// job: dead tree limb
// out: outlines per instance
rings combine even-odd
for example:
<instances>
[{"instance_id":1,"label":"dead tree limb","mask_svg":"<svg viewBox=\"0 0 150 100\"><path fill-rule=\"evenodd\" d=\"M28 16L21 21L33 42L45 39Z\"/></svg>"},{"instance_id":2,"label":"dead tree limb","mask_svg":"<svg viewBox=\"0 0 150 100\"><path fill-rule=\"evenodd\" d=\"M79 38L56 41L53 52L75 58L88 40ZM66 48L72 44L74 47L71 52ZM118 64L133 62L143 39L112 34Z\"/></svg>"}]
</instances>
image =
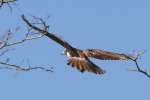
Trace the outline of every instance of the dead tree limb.
<instances>
[{"instance_id":1,"label":"dead tree limb","mask_svg":"<svg viewBox=\"0 0 150 100\"><path fill-rule=\"evenodd\" d=\"M0 0L0 8L1 8L6 5L6 7L7 5L10 10L12 13L12 6L11 5L17 4L15 3L19 0Z\"/></svg>"},{"instance_id":2,"label":"dead tree limb","mask_svg":"<svg viewBox=\"0 0 150 100\"><path fill-rule=\"evenodd\" d=\"M42 36L44 35L40 34L37 35L35 37L33 33L31 36L29 28L28 31L25 36L25 38L16 42L10 42L10 41L12 37L13 32L9 29L7 33L6 32L2 38L1 37L0 44L0 59L1 57L0 62L0 69L14 70L19 71L23 71L25 72L38 69L41 70L48 72L53 72L52 67L48 68L43 67L39 67L25 66L18 65L9 63L9 59L11 58L7 58L6 61L5 61L1 59L5 56L4 55L8 53L11 47L17 46L22 44L28 41L34 40L37 39L44 37Z\"/></svg>"},{"instance_id":3,"label":"dead tree limb","mask_svg":"<svg viewBox=\"0 0 150 100\"><path fill-rule=\"evenodd\" d=\"M45 35L32 36L25 35L27 36L23 39L13 43L8 43L9 41L9 35L8 35L6 40L1 42L0 45L0 49L1 49L12 46L18 45L23 43L29 41L40 38L41 38ZM11 32L10 30L9 32Z\"/></svg>"},{"instance_id":4,"label":"dead tree limb","mask_svg":"<svg viewBox=\"0 0 150 100\"><path fill-rule=\"evenodd\" d=\"M12 64L5 62L1 62L0 60L0 64L4 66L2 67L0 67L0 69L6 69L20 71L29 71L38 69L49 72L53 72L52 69L53 68L49 69L42 67L32 67L28 66L30 67L26 66L23 66ZM5 66L6 66L6 67L5 68Z\"/></svg>"},{"instance_id":5,"label":"dead tree limb","mask_svg":"<svg viewBox=\"0 0 150 100\"><path fill-rule=\"evenodd\" d=\"M131 58L129 57L135 64L136 65L136 69L130 70L128 71L133 71L138 72L148 77L149 79L150 77L150 73L149 73L145 70L140 67L137 60L139 59L139 57L144 53L142 52L143 53L138 53L135 58Z\"/></svg>"},{"instance_id":6,"label":"dead tree limb","mask_svg":"<svg viewBox=\"0 0 150 100\"><path fill-rule=\"evenodd\" d=\"M9 5L12 3L14 3L18 0L0 0L0 7L1 7L6 4Z\"/></svg>"}]
</instances>

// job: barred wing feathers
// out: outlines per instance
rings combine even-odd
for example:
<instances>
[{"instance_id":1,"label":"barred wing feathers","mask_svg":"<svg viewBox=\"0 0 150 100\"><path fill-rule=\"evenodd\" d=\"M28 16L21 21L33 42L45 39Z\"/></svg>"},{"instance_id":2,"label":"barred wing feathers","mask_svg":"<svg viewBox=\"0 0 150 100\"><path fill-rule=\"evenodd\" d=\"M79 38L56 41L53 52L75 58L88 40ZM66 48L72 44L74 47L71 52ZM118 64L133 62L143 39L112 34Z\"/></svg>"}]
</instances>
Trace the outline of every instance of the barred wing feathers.
<instances>
[{"instance_id":1,"label":"barred wing feathers","mask_svg":"<svg viewBox=\"0 0 150 100\"><path fill-rule=\"evenodd\" d=\"M128 60L132 57L129 57L129 56L125 54L117 53L106 51L101 50L97 49L88 49L83 51L87 57L92 57L97 59L106 60Z\"/></svg>"},{"instance_id":2,"label":"barred wing feathers","mask_svg":"<svg viewBox=\"0 0 150 100\"><path fill-rule=\"evenodd\" d=\"M80 71L80 72L89 71L87 72L92 72L96 74L104 74L105 72L106 71L102 69L96 65L87 58L86 60L86 58L76 57L73 57L69 58L69 59L67 64L72 66L73 67L74 67Z\"/></svg>"}]
</instances>

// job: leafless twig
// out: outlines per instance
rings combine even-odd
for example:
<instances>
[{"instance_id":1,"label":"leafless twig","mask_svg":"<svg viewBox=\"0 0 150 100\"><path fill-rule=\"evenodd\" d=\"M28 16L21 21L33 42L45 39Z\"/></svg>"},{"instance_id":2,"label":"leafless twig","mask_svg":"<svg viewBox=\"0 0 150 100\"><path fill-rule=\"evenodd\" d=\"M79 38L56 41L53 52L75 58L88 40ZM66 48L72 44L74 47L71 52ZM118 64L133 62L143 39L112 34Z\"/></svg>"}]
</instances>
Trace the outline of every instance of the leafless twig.
<instances>
[{"instance_id":1,"label":"leafless twig","mask_svg":"<svg viewBox=\"0 0 150 100\"><path fill-rule=\"evenodd\" d=\"M18 0L0 0L0 7L1 7L5 4L9 5L10 3L14 3Z\"/></svg>"},{"instance_id":2,"label":"leafless twig","mask_svg":"<svg viewBox=\"0 0 150 100\"><path fill-rule=\"evenodd\" d=\"M18 1L16 0L0 0L0 8L2 8L5 4L9 7L11 12L12 12L12 8L10 4L14 4Z\"/></svg>"},{"instance_id":3,"label":"leafless twig","mask_svg":"<svg viewBox=\"0 0 150 100\"><path fill-rule=\"evenodd\" d=\"M28 35L26 35L24 39L18 41L13 43L9 43L10 37L10 35L14 32L12 32L9 30L5 37L7 39L2 40L2 42L0 44L0 49L1 49L12 46L18 45L28 41L34 40L40 38L41 38L45 35L39 34L35 36L29 35L29 32Z\"/></svg>"},{"instance_id":4,"label":"leafless twig","mask_svg":"<svg viewBox=\"0 0 150 100\"><path fill-rule=\"evenodd\" d=\"M5 69L14 70L12 69L19 71L29 71L33 70L38 69L49 72L54 72L52 70L52 66L50 69L42 67L27 67L13 64L10 64L6 62L1 62L0 60L0 64L4 66L2 67L0 67L0 69Z\"/></svg>"},{"instance_id":5,"label":"leafless twig","mask_svg":"<svg viewBox=\"0 0 150 100\"><path fill-rule=\"evenodd\" d=\"M150 74L139 66L138 61L137 61L139 58L144 52L140 52L142 53L138 53L135 58L131 58L129 57L135 64L136 65L136 69L130 70L128 71L135 71L143 74L149 78L150 78Z\"/></svg>"},{"instance_id":6,"label":"leafless twig","mask_svg":"<svg viewBox=\"0 0 150 100\"><path fill-rule=\"evenodd\" d=\"M6 54L9 50L10 49L7 49L5 50L0 53L0 57L1 57Z\"/></svg>"},{"instance_id":7,"label":"leafless twig","mask_svg":"<svg viewBox=\"0 0 150 100\"><path fill-rule=\"evenodd\" d=\"M25 42L31 40L37 39L43 37L45 35L38 35L40 36L32 37L27 37L24 39L17 42L11 43L4 46L7 47L20 44Z\"/></svg>"},{"instance_id":8,"label":"leafless twig","mask_svg":"<svg viewBox=\"0 0 150 100\"><path fill-rule=\"evenodd\" d=\"M36 35L32 35L31 36L30 31L29 29L27 34L26 32L25 38L19 41L15 42L11 43L13 42L10 42L10 41L12 37L13 32L10 30L6 33L5 34L0 41L1 41L0 44L0 58L4 58L1 56L3 56L7 53L8 53L10 47L14 47L15 45L19 45L25 42L30 41L36 39L42 38L44 36L41 34ZM24 66L13 64L8 63L10 58L5 61L1 61L0 59L0 66L1 64L0 69L16 70L19 71L25 71L25 72L38 69L48 72L53 72L52 69L53 68L38 67Z\"/></svg>"}]
</instances>

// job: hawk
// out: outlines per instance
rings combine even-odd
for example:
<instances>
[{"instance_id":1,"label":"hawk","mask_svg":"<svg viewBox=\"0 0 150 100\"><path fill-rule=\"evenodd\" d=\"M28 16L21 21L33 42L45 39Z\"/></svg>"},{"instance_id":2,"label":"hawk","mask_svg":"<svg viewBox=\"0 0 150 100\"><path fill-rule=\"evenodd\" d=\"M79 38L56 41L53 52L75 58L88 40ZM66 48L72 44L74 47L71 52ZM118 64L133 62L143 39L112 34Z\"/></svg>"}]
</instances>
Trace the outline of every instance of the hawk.
<instances>
[{"instance_id":1,"label":"hawk","mask_svg":"<svg viewBox=\"0 0 150 100\"><path fill-rule=\"evenodd\" d=\"M90 57L102 60L128 60L132 58L130 57L129 56L129 55L118 53L111 52L98 49L89 49L83 50L76 48L71 45L66 41L59 37L55 34L49 32L36 26L28 21L26 17L23 15L22 14L22 18L25 23L31 28L43 34L52 40L59 44L63 47L64 47L64 54L68 57L68 61L67 64L72 66L73 67L74 67L81 72L85 72L86 71L91 72L97 74L104 74L106 71L100 67L99 67L88 58Z\"/></svg>"}]
</instances>

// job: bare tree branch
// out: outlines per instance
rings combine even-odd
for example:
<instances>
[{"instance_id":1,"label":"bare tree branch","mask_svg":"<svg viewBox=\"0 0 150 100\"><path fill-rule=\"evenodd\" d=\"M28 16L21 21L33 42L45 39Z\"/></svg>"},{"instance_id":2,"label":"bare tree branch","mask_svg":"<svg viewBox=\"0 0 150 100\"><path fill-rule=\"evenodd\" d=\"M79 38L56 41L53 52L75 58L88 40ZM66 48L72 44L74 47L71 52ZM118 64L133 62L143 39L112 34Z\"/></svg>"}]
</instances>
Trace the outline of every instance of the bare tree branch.
<instances>
[{"instance_id":1,"label":"bare tree branch","mask_svg":"<svg viewBox=\"0 0 150 100\"><path fill-rule=\"evenodd\" d=\"M0 0L0 8L1 8L6 4L10 9L12 13L12 8L10 4L14 4L19 0Z\"/></svg>"},{"instance_id":2,"label":"bare tree branch","mask_svg":"<svg viewBox=\"0 0 150 100\"><path fill-rule=\"evenodd\" d=\"M18 0L0 0L0 7L1 7L5 4L9 5L10 3L14 3Z\"/></svg>"},{"instance_id":3,"label":"bare tree branch","mask_svg":"<svg viewBox=\"0 0 150 100\"><path fill-rule=\"evenodd\" d=\"M33 70L38 69L49 72L54 72L52 70L52 66L50 69L42 67L29 67L31 66L27 67L13 64L10 64L6 62L1 62L0 60L0 64L4 66L2 67L0 67L0 69L5 69L14 70L12 69L19 71L29 71Z\"/></svg>"},{"instance_id":4,"label":"bare tree branch","mask_svg":"<svg viewBox=\"0 0 150 100\"><path fill-rule=\"evenodd\" d=\"M4 46L5 47L7 47L17 45L25 42L31 40L37 39L43 37L45 35L39 35L41 36L32 37L28 38L30 37L27 37L24 39L17 42L11 43Z\"/></svg>"},{"instance_id":5,"label":"bare tree branch","mask_svg":"<svg viewBox=\"0 0 150 100\"><path fill-rule=\"evenodd\" d=\"M22 43L36 39L42 38L44 35L40 34L36 35L32 34L30 34L30 30L28 28L28 31L25 36L25 38L16 42L11 43L10 40L12 37L13 32L9 29L7 33L5 33L5 34L0 41L1 41L0 44L0 58L4 58L1 56L3 56L9 52L7 51L11 50L7 48L10 47L8 48L13 47L14 47L14 46L22 44ZM10 58L9 58L5 61L1 61L0 59L0 66L1 64L0 69L14 70L19 71L25 71L25 72L38 69L48 72L53 72L52 70L52 66L51 68L39 67L24 66L13 64L8 63Z\"/></svg>"},{"instance_id":6,"label":"bare tree branch","mask_svg":"<svg viewBox=\"0 0 150 100\"><path fill-rule=\"evenodd\" d=\"M135 58L131 58L129 55L130 60L131 60L135 63L136 67L136 69L128 70L131 71L135 71L143 74L149 78L150 78L150 73L149 73L140 67L137 60L138 60L141 55L145 53L144 52L140 52L139 54L138 52Z\"/></svg>"},{"instance_id":7,"label":"bare tree branch","mask_svg":"<svg viewBox=\"0 0 150 100\"><path fill-rule=\"evenodd\" d=\"M139 67L138 62L137 64L137 60L133 61L135 62L138 72L139 72L145 75L149 78L150 78L150 74Z\"/></svg>"},{"instance_id":8,"label":"bare tree branch","mask_svg":"<svg viewBox=\"0 0 150 100\"><path fill-rule=\"evenodd\" d=\"M6 54L9 50L10 49L7 49L5 50L0 53L0 57L1 57Z\"/></svg>"},{"instance_id":9,"label":"bare tree branch","mask_svg":"<svg viewBox=\"0 0 150 100\"><path fill-rule=\"evenodd\" d=\"M23 15L21 16L23 21L32 29L38 32L43 34L44 36L46 32L47 34L48 30L48 25L46 25L46 23L42 20L44 19L38 18L38 19L34 17L35 19L38 23L39 24L33 23L28 21L26 17ZM38 25L38 24L42 25L38 27L35 25Z\"/></svg>"},{"instance_id":10,"label":"bare tree branch","mask_svg":"<svg viewBox=\"0 0 150 100\"><path fill-rule=\"evenodd\" d=\"M18 45L23 43L29 41L41 38L45 35L39 34L35 36L29 35L29 33L27 33L24 39L18 41L13 43L9 43L10 37L10 35L13 33L9 30L8 32L10 33L7 33L5 38L7 38L1 41L3 42L0 42L0 49L1 49L12 46ZM28 31L29 31L29 30L28 29Z\"/></svg>"}]
</instances>

